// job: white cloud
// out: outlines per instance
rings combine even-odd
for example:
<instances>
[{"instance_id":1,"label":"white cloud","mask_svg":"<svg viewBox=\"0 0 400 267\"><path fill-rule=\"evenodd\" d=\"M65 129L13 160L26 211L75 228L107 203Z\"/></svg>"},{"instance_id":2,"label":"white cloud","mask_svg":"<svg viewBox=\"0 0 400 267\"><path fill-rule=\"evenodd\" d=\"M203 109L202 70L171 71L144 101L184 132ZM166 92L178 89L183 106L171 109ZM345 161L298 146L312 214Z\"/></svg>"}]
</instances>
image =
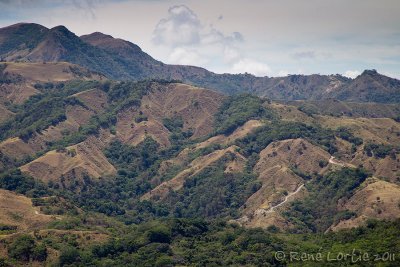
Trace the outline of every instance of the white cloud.
<instances>
[{"instance_id":1,"label":"white cloud","mask_svg":"<svg viewBox=\"0 0 400 267\"><path fill-rule=\"evenodd\" d=\"M224 61L227 63L232 63L239 60L242 56L242 54L239 50L239 49L232 47L225 47L224 52L223 50Z\"/></svg>"},{"instance_id":2,"label":"white cloud","mask_svg":"<svg viewBox=\"0 0 400 267\"><path fill-rule=\"evenodd\" d=\"M169 61L175 63L173 64L192 65L201 65L207 63L207 61L196 52L185 48L178 47L173 50L173 51L169 56Z\"/></svg>"},{"instance_id":3,"label":"white cloud","mask_svg":"<svg viewBox=\"0 0 400 267\"><path fill-rule=\"evenodd\" d=\"M256 76L266 76L271 74L271 69L267 64L263 63L250 59L241 59L233 65L232 69L232 73L250 73L255 75Z\"/></svg>"},{"instance_id":4,"label":"white cloud","mask_svg":"<svg viewBox=\"0 0 400 267\"><path fill-rule=\"evenodd\" d=\"M284 77L289 75L290 74L289 71L285 70L280 70L277 74L278 77Z\"/></svg>"},{"instance_id":5,"label":"white cloud","mask_svg":"<svg viewBox=\"0 0 400 267\"><path fill-rule=\"evenodd\" d=\"M243 57L241 46L244 42L244 38L240 32L233 32L229 34L224 33L209 23L202 22L194 11L184 5L178 6L173 6L169 8L167 17L160 20L153 31L152 42L159 47L169 49L168 63L175 64L179 64L202 65L206 63L220 67L225 65L225 69L231 69L233 64L243 64L239 62Z\"/></svg>"},{"instance_id":6,"label":"white cloud","mask_svg":"<svg viewBox=\"0 0 400 267\"><path fill-rule=\"evenodd\" d=\"M190 9L183 5L169 7L168 13L168 17L159 21L153 33L153 42L156 44L162 44L171 46L188 45L198 44L200 41L200 33L202 29L201 23L196 14Z\"/></svg>"},{"instance_id":7,"label":"white cloud","mask_svg":"<svg viewBox=\"0 0 400 267\"><path fill-rule=\"evenodd\" d=\"M354 79L355 78L359 75L361 74L361 72L356 70L350 70L346 71L343 75L343 76Z\"/></svg>"},{"instance_id":8,"label":"white cloud","mask_svg":"<svg viewBox=\"0 0 400 267\"><path fill-rule=\"evenodd\" d=\"M184 5L177 5L169 8L167 17L160 20L153 32L153 42L158 45L163 45L175 47L185 45L189 45L212 44L219 43L227 45L232 45L235 43L243 41L243 36L238 32L234 32L227 36L220 31L216 29L211 25L206 26L202 24L199 18L191 9Z\"/></svg>"}]
</instances>

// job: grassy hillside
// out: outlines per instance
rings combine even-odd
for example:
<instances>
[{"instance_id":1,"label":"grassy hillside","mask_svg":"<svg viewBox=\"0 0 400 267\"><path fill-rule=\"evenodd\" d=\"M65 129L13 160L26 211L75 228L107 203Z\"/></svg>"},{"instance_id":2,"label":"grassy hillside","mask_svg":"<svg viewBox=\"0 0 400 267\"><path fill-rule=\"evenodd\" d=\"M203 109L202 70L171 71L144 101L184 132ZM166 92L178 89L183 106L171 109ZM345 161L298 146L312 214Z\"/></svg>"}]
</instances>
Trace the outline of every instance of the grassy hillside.
<instances>
[{"instance_id":1,"label":"grassy hillside","mask_svg":"<svg viewBox=\"0 0 400 267\"><path fill-rule=\"evenodd\" d=\"M247 94L227 96L208 90L172 81L156 80L132 82L111 81L102 78L91 80L86 76L72 76L78 79L34 81L35 94L20 103L16 102L6 107L15 115L0 124L0 195L9 199L0 203L0 265L15 266L27 264L65 266L172 266L176 265L195 266L272 266L301 265L303 262L275 259L275 251L305 251L309 253L347 251L352 248L370 253L395 253L398 248L399 189L399 150L396 144L400 135L399 123L392 119L353 118L308 113L304 110ZM5 80L2 84L14 84L18 82ZM379 169L383 163L390 171ZM311 267L321 262L310 262Z\"/></svg>"}]
</instances>

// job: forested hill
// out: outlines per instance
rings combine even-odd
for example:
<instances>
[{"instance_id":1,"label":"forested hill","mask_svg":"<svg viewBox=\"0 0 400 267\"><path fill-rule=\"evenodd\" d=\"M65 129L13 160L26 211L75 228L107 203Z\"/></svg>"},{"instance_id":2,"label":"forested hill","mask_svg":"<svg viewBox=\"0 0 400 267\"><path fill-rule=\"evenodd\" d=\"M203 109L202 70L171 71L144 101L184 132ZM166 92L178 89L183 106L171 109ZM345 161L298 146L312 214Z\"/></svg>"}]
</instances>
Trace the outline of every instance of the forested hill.
<instances>
[{"instance_id":1,"label":"forested hill","mask_svg":"<svg viewBox=\"0 0 400 267\"><path fill-rule=\"evenodd\" d=\"M97 72L67 62L7 62L0 65L0 266L183 266L287 266L290 262L274 257L276 251L346 252L349 247L372 253L397 253L400 245L398 237L400 212L400 136L399 111L395 105L326 101L327 110L314 102L298 104L277 102L249 94L226 95L215 91L175 81L158 80L130 81L110 80ZM119 40L126 53L139 49ZM336 111L342 106L347 107L346 114ZM110 42L105 40L97 44L108 47Z\"/></svg>"},{"instance_id":2,"label":"forested hill","mask_svg":"<svg viewBox=\"0 0 400 267\"><path fill-rule=\"evenodd\" d=\"M245 92L268 97L275 100L316 100L332 98L345 101L349 100L359 102L399 103L400 99L400 81L382 75L374 71L366 71L355 79L349 79L339 75L290 75L286 77L258 77L248 74L216 74L205 69L193 66L168 65L154 59L143 51L135 44L97 32L79 37L63 26L59 26L51 29L37 24L27 23L21 23L0 29L0 58L4 61L51 62L65 61L76 64L101 73L112 79L127 80L156 79L179 80L191 84L230 94L241 93Z\"/></svg>"}]
</instances>

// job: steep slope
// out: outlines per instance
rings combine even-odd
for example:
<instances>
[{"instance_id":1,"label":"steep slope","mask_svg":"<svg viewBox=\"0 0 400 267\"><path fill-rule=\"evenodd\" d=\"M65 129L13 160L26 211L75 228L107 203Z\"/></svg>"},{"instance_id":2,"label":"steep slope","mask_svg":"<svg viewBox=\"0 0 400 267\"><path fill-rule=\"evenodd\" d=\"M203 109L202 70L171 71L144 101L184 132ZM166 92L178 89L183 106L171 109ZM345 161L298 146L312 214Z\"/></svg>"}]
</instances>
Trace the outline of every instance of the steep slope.
<instances>
[{"instance_id":1,"label":"steep slope","mask_svg":"<svg viewBox=\"0 0 400 267\"><path fill-rule=\"evenodd\" d=\"M121 39L113 38L112 36L103 34L104 33L96 32L91 34L80 36L80 39L89 44L93 46L101 48L105 50L113 53L122 57L128 57L130 60L135 61L147 67L158 67L164 65L160 62L156 61L147 54L142 51L140 47L130 42Z\"/></svg>"},{"instance_id":2,"label":"steep slope","mask_svg":"<svg viewBox=\"0 0 400 267\"><path fill-rule=\"evenodd\" d=\"M86 178L95 178L97 179L103 176L111 175L116 173L115 169L108 161L102 152L103 144L93 136L83 142L66 148L60 151L50 151L43 156L21 167L22 172L46 183L52 182L54 183L58 183L65 188L70 188L75 187L79 184L82 185L88 182Z\"/></svg>"},{"instance_id":3,"label":"steep slope","mask_svg":"<svg viewBox=\"0 0 400 267\"><path fill-rule=\"evenodd\" d=\"M380 74L375 70L365 70L361 75L357 77L346 87L340 88L340 90L331 95L335 97L340 100L352 101L367 102L394 103L398 103L400 100L400 81Z\"/></svg>"},{"instance_id":4,"label":"steep slope","mask_svg":"<svg viewBox=\"0 0 400 267\"><path fill-rule=\"evenodd\" d=\"M205 136L213 130L214 116L222 102L224 96L215 92L187 85L174 83L166 86L162 86L154 84L150 91L142 98L140 108L128 108L119 113L116 127L117 133L117 137L126 143L136 145L145 139L146 136L150 136L163 146L166 147L170 145L169 137L170 132L164 125L163 119L183 120L182 131L192 131L192 138L197 138ZM137 118L142 118L140 122Z\"/></svg>"},{"instance_id":5,"label":"steep slope","mask_svg":"<svg viewBox=\"0 0 400 267\"><path fill-rule=\"evenodd\" d=\"M320 116L316 116L316 121L325 127L333 129L337 129L343 127L347 128L351 130L355 136L362 138L365 142L369 142L385 144L390 144L397 145L399 140L400 130L400 124L392 119L388 118L362 118L340 117Z\"/></svg>"},{"instance_id":6,"label":"steep slope","mask_svg":"<svg viewBox=\"0 0 400 267\"><path fill-rule=\"evenodd\" d=\"M4 105L0 104L0 123L1 123L13 117L14 113L8 110Z\"/></svg>"},{"instance_id":7,"label":"steep slope","mask_svg":"<svg viewBox=\"0 0 400 267\"><path fill-rule=\"evenodd\" d=\"M0 29L0 58L11 61L29 61L33 62L52 61L66 61L83 66L102 73L113 79L142 79L147 78L170 79L177 79L187 83L231 94L234 93L247 92L277 100L316 100L332 98L362 102L398 103L400 99L391 95L399 95L400 81L379 74L375 71L366 71L354 80L349 79L339 75L290 75L286 77L257 77L247 74L216 74L201 68L192 66L167 65L154 59L143 51L135 44L103 34L98 32L83 36L80 38L61 25L51 29L36 24L18 24Z\"/></svg>"},{"instance_id":8,"label":"steep slope","mask_svg":"<svg viewBox=\"0 0 400 267\"><path fill-rule=\"evenodd\" d=\"M308 176L315 173L324 173L330 167L328 164L330 156L329 153L303 139L290 139L277 142L273 142L261 151L259 160L253 170L258 174L258 180L262 183L262 187L248 199L243 207L243 212L244 216L237 221L243 225L249 227L266 227L275 224L282 228L286 229L290 226L277 211L277 208L303 195L304 195L304 190L303 186L307 181L299 175L304 175ZM324 161L324 164L319 163Z\"/></svg>"},{"instance_id":9,"label":"steep slope","mask_svg":"<svg viewBox=\"0 0 400 267\"><path fill-rule=\"evenodd\" d=\"M368 103L347 102L341 101L334 99L325 99L327 100L311 101L285 101L284 104L298 107L299 109L311 114L318 114L332 116L361 117L368 118L398 118L400 115L400 106L396 104Z\"/></svg>"},{"instance_id":10,"label":"steep slope","mask_svg":"<svg viewBox=\"0 0 400 267\"><path fill-rule=\"evenodd\" d=\"M101 72L113 78L128 78L131 76L141 77L142 72L137 65L128 65L119 57L113 57L106 51L87 44L78 37L63 26L58 26L50 29L34 24L17 24L6 28L0 29L0 57L7 61L17 61L38 62L49 61L53 62L60 61L66 61L86 67L92 70ZM31 35L34 35L33 40Z\"/></svg>"},{"instance_id":11,"label":"steep slope","mask_svg":"<svg viewBox=\"0 0 400 267\"><path fill-rule=\"evenodd\" d=\"M22 63L9 62L5 63L0 63L0 122L6 121L14 116L14 113L10 111L10 105L17 104L17 105L22 104L33 95L40 94L44 82L44 86L48 86L58 82L65 82L73 80L103 80L105 77L81 67L73 64L64 62L52 63Z\"/></svg>"},{"instance_id":12,"label":"steep slope","mask_svg":"<svg viewBox=\"0 0 400 267\"><path fill-rule=\"evenodd\" d=\"M250 120L243 125L239 127L231 134L227 136L223 135L217 135L210 138L202 142L197 143L192 146L188 147L184 149L174 158L163 161L158 171L159 175L163 175L174 168L181 167L189 163L190 155L197 152L202 149L206 149L211 146L215 145L219 145L224 146L231 145L237 140L243 138L256 129L265 124L260 121L256 120ZM233 163L231 167L234 169L238 166Z\"/></svg>"},{"instance_id":13,"label":"steep slope","mask_svg":"<svg viewBox=\"0 0 400 267\"><path fill-rule=\"evenodd\" d=\"M360 186L351 198L343 202L338 205L340 210L350 210L356 214L354 217L347 220L343 220L330 228L334 231L346 228L356 227L364 224L369 219L380 219L393 220L400 217L400 186L395 184L372 178L364 182L364 184Z\"/></svg>"},{"instance_id":14,"label":"steep slope","mask_svg":"<svg viewBox=\"0 0 400 267\"><path fill-rule=\"evenodd\" d=\"M65 105L65 120L50 126L39 133L35 133L25 141L18 137L12 137L0 142L0 152L3 153L9 157L15 159L21 159L28 156L32 156L36 153L45 150L49 143L58 141L62 139L65 133L73 133L78 131L80 127L88 123L91 117L104 111L108 106L106 94L98 89L93 89L75 94L72 96L83 102L84 106L80 105Z\"/></svg>"},{"instance_id":15,"label":"steep slope","mask_svg":"<svg viewBox=\"0 0 400 267\"><path fill-rule=\"evenodd\" d=\"M385 156L384 158L380 158L372 156L368 156L364 149L356 152L354 156L350 162L357 166L361 166L367 170L374 174L374 176L383 179L390 181L394 183L400 183L400 154L396 154L394 153L390 155Z\"/></svg>"},{"instance_id":16,"label":"steep slope","mask_svg":"<svg viewBox=\"0 0 400 267\"><path fill-rule=\"evenodd\" d=\"M17 231L28 230L32 230L36 228L42 227L56 219L55 217L41 214L39 213L39 209L34 207L32 204L32 200L26 197L7 190L0 189L0 224L2 225L15 226Z\"/></svg>"},{"instance_id":17,"label":"steep slope","mask_svg":"<svg viewBox=\"0 0 400 267\"><path fill-rule=\"evenodd\" d=\"M240 171L244 168L244 163L246 160L241 154L236 151L239 148L235 146L231 146L221 150L217 150L211 153L197 158L190 163L187 168L182 171L170 180L166 181L162 183L152 190L141 197L141 200L159 200L164 198L168 195L170 191L176 191L183 187L182 186L187 178L197 174L210 165L214 163L226 155L231 155L232 159L227 165L225 172L231 172Z\"/></svg>"},{"instance_id":18,"label":"steep slope","mask_svg":"<svg viewBox=\"0 0 400 267\"><path fill-rule=\"evenodd\" d=\"M6 27L0 29L0 55L3 60L14 60L22 58L29 54L31 50L39 44L41 39L44 37L48 29L38 24L30 23L20 23Z\"/></svg>"},{"instance_id":19,"label":"steep slope","mask_svg":"<svg viewBox=\"0 0 400 267\"><path fill-rule=\"evenodd\" d=\"M5 68L3 71L8 73L17 75L22 77L25 81L36 82L60 82L72 80L76 79L83 80L100 80L105 79L105 77L97 73L88 70L80 66L65 62L34 63L26 63L5 62Z\"/></svg>"}]
</instances>

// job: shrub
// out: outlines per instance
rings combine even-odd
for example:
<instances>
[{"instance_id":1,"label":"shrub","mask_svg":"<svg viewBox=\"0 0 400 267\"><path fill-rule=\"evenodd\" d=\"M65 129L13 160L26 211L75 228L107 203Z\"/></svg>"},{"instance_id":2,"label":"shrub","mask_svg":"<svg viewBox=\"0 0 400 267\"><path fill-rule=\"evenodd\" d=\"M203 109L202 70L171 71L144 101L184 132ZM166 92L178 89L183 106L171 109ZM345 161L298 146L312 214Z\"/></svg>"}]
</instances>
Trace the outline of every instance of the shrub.
<instances>
[{"instance_id":1,"label":"shrub","mask_svg":"<svg viewBox=\"0 0 400 267\"><path fill-rule=\"evenodd\" d=\"M41 261L45 261L47 258L47 250L45 245L43 244L39 245L37 245L32 251L32 257L34 260Z\"/></svg>"},{"instance_id":2,"label":"shrub","mask_svg":"<svg viewBox=\"0 0 400 267\"><path fill-rule=\"evenodd\" d=\"M149 230L147 234L148 239L150 242L159 243L169 243L171 240L171 230L168 228L164 226L160 225L161 226L158 226Z\"/></svg>"},{"instance_id":3,"label":"shrub","mask_svg":"<svg viewBox=\"0 0 400 267\"><path fill-rule=\"evenodd\" d=\"M59 260L60 265L62 266L66 265L71 264L79 260L80 255L78 251L75 247L69 246L67 246L62 248L60 253Z\"/></svg>"},{"instance_id":4,"label":"shrub","mask_svg":"<svg viewBox=\"0 0 400 267\"><path fill-rule=\"evenodd\" d=\"M18 237L9 245L8 252L9 256L12 258L23 261L29 261L30 258L33 252L35 246L35 242L33 238L31 236L27 235L23 235Z\"/></svg>"}]
</instances>

